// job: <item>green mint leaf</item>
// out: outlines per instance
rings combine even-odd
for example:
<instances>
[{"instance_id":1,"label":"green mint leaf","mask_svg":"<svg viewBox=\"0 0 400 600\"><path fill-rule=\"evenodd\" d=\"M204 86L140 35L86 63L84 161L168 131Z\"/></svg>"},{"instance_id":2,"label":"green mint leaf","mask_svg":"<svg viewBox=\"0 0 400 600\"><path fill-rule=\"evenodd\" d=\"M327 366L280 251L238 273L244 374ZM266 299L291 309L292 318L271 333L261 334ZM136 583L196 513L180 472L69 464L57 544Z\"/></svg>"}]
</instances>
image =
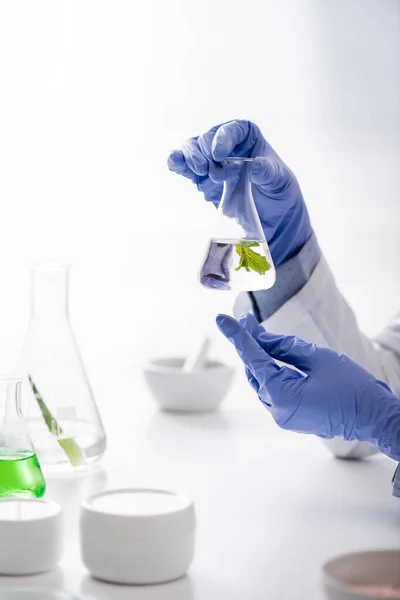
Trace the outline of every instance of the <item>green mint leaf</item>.
<instances>
[{"instance_id":1,"label":"green mint leaf","mask_svg":"<svg viewBox=\"0 0 400 600\"><path fill-rule=\"evenodd\" d=\"M251 242L245 242L234 245L236 252L239 256L239 263L235 270L238 271L242 268L245 268L249 272L252 270L262 275L272 267L268 262L265 257L251 249L255 247L259 247L259 243L255 241Z\"/></svg>"},{"instance_id":2,"label":"green mint leaf","mask_svg":"<svg viewBox=\"0 0 400 600\"><path fill-rule=\"evenodd\" d=\"M52 434L56 436L60 435L64 432L62 430L46 405L39 392L31 376L28 375L30 383L33 393L41 411L42 415L47 427Z\"/></svg>"},{"instance_id":3,"label":"green mint leaf","mask_svg":"<svg viewBox=\"0 0 400 600\"><path fill-rule=\"evenodd\" d=\"M49 432L58 437L63 434L63 430L59 425L48 408L40 394L31 376L28 374L29 381L35 398L37 402ZM60 438L56 440L66 454L72 466L77 467L86 464L86 456L76 441L72 438Z\"/></svg>"},{"instance_id":4,"label":"green mint leaf","mask_svg":"<svg viewBox=\"0 0 400 600\"><path fill-rule=\"evenodd\" d=\"M77 467L86 464L86 457L84 453L76 441L72 438L66 438L62 439L58 439L58 444L62 447L70 462L73 467Z\"/></svg>"}]
</instances>

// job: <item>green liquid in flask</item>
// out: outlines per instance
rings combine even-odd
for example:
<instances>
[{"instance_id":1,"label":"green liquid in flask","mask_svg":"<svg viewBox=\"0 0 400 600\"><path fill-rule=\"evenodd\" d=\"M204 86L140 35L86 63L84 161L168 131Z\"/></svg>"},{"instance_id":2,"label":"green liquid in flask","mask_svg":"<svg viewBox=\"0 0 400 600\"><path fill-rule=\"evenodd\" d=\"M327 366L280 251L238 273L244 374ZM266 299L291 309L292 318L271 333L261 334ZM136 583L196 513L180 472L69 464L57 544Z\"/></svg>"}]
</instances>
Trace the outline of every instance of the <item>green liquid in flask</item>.
<instances>
[{"instance_id":1,"label":"green liquid in flask","mask_svg":"<svg viewBox=\"0 0 400 600\"><path fill-rule=\"evenodd\" d=\"M44 495L46 487L45 481L36 454L28 450L16 450L0 448L0 498L9 497L35 497L39 498Z\"/></svg>"}]
</instances>

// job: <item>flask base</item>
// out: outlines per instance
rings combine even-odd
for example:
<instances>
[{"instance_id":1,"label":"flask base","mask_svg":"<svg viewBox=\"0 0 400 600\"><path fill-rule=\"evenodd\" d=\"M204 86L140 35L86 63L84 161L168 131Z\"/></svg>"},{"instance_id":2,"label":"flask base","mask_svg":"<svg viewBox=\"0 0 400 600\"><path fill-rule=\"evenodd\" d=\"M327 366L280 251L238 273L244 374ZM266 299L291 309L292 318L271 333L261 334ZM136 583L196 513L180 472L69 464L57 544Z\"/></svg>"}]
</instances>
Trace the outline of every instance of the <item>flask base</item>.
<instances>
[{"instance_id":1,"label":"flask base","mask_svg":"<svg viewBox=\"0 0 400 600\"><path fill-rule=\"evenodd\" d=\"M211 289L233 291L237 292L262 290L269 289L275 282L275 271L266 241L260 240L236 239L218 239L212 238L200 274L200 281L203 286Z\"/></svg>"},{"instance_id":2,"label":"flask base","mask_svg":"<svg viewBox=\"0 0 400 600\"><path fill-rule=\"evenodd\" d=\"M45 492L45 481L36 455L32 451L24 450L16 450L0 448L0 498L14 497L35 498L39 498L43 496Z\"/></svg>"},{"instance_id":3,"label":"flask base","mask_svg":"<svg viewBox=\"0 0 400 600\"><path fill-rule=\"evenodd\" d=\"M63 435L59 437L52 435L40 420L27 420L35 448L42 467L45 472L59 472L83 470L101 458L106 448L106 439L104 434L100 435L90 424L85 421L76 420L72 421L61 421Z\"/></svg>"}]
</instances>

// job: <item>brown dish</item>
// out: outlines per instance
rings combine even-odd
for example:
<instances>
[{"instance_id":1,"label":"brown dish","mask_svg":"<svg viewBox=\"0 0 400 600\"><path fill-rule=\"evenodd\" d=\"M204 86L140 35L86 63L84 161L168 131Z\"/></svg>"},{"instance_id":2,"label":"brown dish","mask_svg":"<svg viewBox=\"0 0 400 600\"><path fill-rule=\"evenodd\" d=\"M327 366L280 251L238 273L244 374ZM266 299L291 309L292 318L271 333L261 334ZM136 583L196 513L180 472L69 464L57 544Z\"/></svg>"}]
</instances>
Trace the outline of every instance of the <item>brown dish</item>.
<instances>
[{"instance_id":1,"label":"brown dish","mask_svg":"<svg viewBox=\"0 0 400 600\"><path fill-rule=\"evenodd\" d=\"M349 589L354 592L361 593L375 597L396 599L400 599L400 587L396 586L396 587L381 585L352 585Z\"/></svg>"}]
</instances>

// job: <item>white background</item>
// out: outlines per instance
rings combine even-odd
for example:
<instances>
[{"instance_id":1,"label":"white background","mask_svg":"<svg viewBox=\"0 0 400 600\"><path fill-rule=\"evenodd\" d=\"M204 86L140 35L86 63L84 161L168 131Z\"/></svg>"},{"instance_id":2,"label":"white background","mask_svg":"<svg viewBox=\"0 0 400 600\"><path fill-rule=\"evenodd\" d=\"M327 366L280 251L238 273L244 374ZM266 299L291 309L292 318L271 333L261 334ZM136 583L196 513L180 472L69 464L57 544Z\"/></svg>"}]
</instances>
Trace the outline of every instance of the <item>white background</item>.
<instances>
[{"instance_id":1,"label":"white background","mask_svg":"<svg viewBox=\"0 0 400 600\"><path fill-rule=\"evenodd\" d=\"M1 0L0 9L0 372L13 368L29 317L29 268L32 262L47 260L71 262L71 318L110 441L105 461L107 484L124 485L143 480L186 488L197 504L199 519L198 557L191 576L169 587L173 600L281 597L285 600L321 597L317 581L322 560L340 552L361 548L398 545L398 506L389 489L393 465L387 458L358 464L333 461L317 439L278 431L255 398L243 377L239 377L221 413L193 420L156 413L140 377L140 362L151 355L185 353L204 330L213 330L215 354L231 362L237 358L212 325L216 310L230 310L231 296L202 292L196 276L214 216L193 185L166 170L168 151L215 124L237 117L253 119L299 178L320 243L340 285L365 331L374 335L399 308L400 88L400 2L396 0L148 0L46 0ZM67 585L102 599L131 597L131 589L109 589L89 579L79 560L77 522L81 484L67 480L64 486L49 484L49 497L70 504L67 549L60 571L35 579L35 585ZM167 598L164 588L134 590L138 598ZM237 554L237 542L247 544L244 556ZM287 578L287 564L291 566L295 588Z\"/></svg>"},{"instance_id":2,"label":"white background","mask_svg":"<svg viewBox=\"0 0 400 600\"><path fill-rule=\"evenodd\" d=\"M253 119L299 178L319 240L344 293L354 308L364 330L374 334L399 307L400 289L399 267L400 115L400 6L398 0L279 0L111 1L3 0L0 4L0 189L1 211L0 246L0 371L13 368L29 315L29 268L33 261L52 260L72 263L71 292L71 318L100 407L108 402L113 380L130 372L142 359L155 354L186 352L195 336L208 327L213 331L213 316L218 309L229 309L233 299L221 293L202 293L196 276L214 214L191 183L168 172L165 162L170 150L214 124L237 117ZM215 353L234 361L233 352L215 331Z\"/></svg>"}]
</instances>

